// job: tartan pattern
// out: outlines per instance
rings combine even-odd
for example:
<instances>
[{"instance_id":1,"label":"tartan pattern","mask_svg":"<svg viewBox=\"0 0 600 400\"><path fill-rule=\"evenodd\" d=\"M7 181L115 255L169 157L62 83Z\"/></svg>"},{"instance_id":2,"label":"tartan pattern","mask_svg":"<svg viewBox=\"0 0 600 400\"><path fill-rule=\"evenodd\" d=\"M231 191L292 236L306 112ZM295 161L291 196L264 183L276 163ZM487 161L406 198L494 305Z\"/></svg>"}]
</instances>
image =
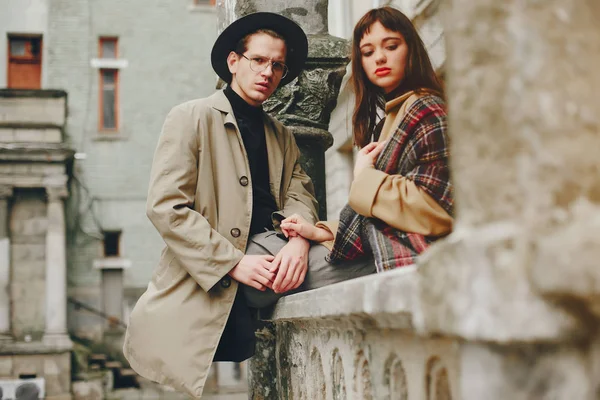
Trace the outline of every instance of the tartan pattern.
<instances>
[{"instance_id":1,"label":"tartan pattern","mask_svg":"<svg viewBox=\"0 0 600 400\"><path fill-rule=\"evenodd\" d=\"M449 214L453 216L453 188L451 183L448 162L448 151L449 145L446 129L446 112L443 100L438 96L427 94L417 100L412 104L375 163L375 168L390 174L402 175L412 180L442 206ZM438 238L397 230L379 219L365 217L357 213L347 204L340 213L340 222L333 248L328 257L328 261L334 263L345 260L351 260L372 253L378 272L413 264L416 257Z\"/></svg>"}]
</instances>

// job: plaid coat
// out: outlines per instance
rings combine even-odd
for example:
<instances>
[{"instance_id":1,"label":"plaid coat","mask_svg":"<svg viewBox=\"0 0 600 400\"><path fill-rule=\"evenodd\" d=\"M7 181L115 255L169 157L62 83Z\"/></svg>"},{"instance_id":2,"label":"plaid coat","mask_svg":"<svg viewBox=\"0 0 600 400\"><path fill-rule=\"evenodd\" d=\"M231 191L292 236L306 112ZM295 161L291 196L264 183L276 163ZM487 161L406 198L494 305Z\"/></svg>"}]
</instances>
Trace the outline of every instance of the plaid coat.
<instances>
[{"instance_id":1,"label":"plaid coat","mask_svg":"<svg viewBox=\"0 0 600 400\"><path fill-rule=\"evenodd\" d=\"M453 214L453 189L450 179L448 160L448 144L445 103L441 98L432 94L426 94L411 105L375 163L375 168L390 174L401 175L412 180L436 201L451 215ZM332 250L327 259L333 263L344 260L351 260L369 254L373 255L378 272L413 264L417 255L423 252L437 237L428 237L414 233L401 231L376 218L369 218L358 214L348 204L341 210L338 230Z\"/></svg>"}]
</instances>

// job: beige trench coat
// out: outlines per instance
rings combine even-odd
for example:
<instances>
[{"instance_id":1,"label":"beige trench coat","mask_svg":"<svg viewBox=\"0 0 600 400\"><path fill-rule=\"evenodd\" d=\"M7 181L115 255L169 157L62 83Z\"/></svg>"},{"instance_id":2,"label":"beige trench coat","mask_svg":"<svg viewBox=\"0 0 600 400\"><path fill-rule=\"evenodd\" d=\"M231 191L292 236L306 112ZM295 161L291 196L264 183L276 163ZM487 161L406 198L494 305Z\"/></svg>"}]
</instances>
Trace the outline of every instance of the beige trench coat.
<instances>
[{"instance_id":1,"label":"beige trench coat","mask_svg":"<svg viewBox=\"0 0 600 400\"><path fill-rule=\"evenodd\" d=\"M226 274L243 258L249 234L252 206L252 187L248 162L240 133L229 102L223 92L219 91L208 98L191 101L173 108L166 118L154 158L147 202L147 215L167 244L146 291L139 299L131 314L124 345L124 354L135 371L146 378L181 390L196 398L201 397L208 371L232 306L239 285ZM271 189L281 214L287 216L297 212L310 221L316 221L316 204L312 183L299 164L299 152L292 134L277 121L265 115L265 129Z\"/></svg>"}]
</instances>

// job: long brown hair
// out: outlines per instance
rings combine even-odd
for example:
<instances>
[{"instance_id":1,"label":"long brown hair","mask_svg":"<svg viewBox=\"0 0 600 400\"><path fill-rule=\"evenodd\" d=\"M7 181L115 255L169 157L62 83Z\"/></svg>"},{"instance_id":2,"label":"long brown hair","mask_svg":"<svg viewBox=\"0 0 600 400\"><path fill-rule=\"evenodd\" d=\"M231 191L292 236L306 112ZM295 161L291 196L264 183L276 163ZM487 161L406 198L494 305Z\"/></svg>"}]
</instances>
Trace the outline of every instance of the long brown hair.
<instances>
[{"instance_id":1,"label":"long brown hair","mask_svg":"<svg viewBox=\"0 0 600 400\"><path fill-rule=\"evenodd\" d=\"M395 92L400 93L405 93L411 90L427 90L436 92L443 97L443 90L442 85L434 70L423 42L409 18L397 9L388 6L380 8L373 9L366 13L358 22L354 29L351 58L352 68L351 80L355 91L355 106L352 119L354 144L362 148L371 141L377 124L377 110L384 107L384 94L382 90L370 82L362 66L362 56L360 50L360 42L365 34L369 33L371 27L375 22L379 22L388 30L399 33L403 36L408 48L405 76L399 87Z\"/></svg>"}]
</instances>

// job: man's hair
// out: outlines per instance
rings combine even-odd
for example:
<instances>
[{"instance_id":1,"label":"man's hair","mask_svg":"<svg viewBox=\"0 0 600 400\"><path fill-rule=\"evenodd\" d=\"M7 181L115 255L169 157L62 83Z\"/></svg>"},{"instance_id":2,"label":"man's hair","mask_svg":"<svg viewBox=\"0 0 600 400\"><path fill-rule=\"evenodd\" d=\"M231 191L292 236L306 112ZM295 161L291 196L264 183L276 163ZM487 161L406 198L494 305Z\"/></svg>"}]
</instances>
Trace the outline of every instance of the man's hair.
<instances>
[{"instance_id":1,"label":"man's hair","mask_svg":"<svg viewBox=\"0 0 600 400\"><path fill-rule=\"evenodd\" d=\"M287 43L286 39L282 35L277 32L270 29L259 29L246 35L241 39L239 40L234 49L234 52L242 54L247 51L247 45L250 39L253 35L260 34L266 34L276 39L283 40L285 44L287 50Z\"/></svg>"}]
</instances>

